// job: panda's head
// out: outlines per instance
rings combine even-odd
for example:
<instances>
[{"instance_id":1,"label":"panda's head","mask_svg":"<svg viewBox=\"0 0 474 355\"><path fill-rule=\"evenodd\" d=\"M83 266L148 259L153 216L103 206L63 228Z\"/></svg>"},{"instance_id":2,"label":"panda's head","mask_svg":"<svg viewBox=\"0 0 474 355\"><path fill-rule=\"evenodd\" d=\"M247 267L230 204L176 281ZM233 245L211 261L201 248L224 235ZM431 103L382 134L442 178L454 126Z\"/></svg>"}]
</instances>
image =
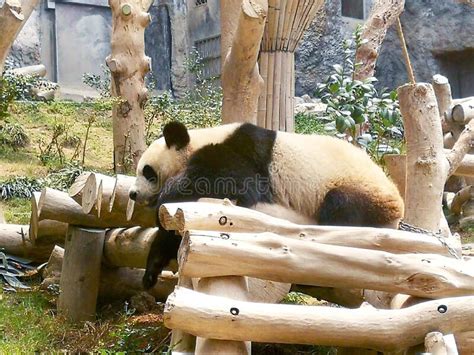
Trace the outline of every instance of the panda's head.
<instances>
[{"instance_id":1,"label":"panda's head","mask_svg":"<svg viewBox=\"0 0 474 355\"><path fill-rule=\"evenodd\" d=\"M168 178L174 176L180 172L185 166L189 156L189 149L190 137L186 127L182 123L176 122L172 122L165 125L163 131L163 136L153 142L143 154L138 163L136 174L136 180L129 192L129 197L139 204L153 206L160 190Z\"/></svg>"}]
</instances>

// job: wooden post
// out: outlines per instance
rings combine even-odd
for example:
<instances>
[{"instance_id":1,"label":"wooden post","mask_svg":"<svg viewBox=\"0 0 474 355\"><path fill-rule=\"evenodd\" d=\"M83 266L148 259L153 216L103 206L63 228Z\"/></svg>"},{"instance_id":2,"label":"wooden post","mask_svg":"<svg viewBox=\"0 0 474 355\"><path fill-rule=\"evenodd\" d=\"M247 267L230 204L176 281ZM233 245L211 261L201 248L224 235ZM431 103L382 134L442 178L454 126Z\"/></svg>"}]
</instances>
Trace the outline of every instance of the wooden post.
<instances>
[{"instance_id":1,"label":"wooden post","mask_svg":"<svg viewBox=\"0 0 474 355\"><path fill-rule=\"evenodd\" d=\"M424 83L417 84L407 84L398 89L400 108L403 117L407 147L407 173L405 207L405 218L406 222L431 231L437 232L439 228L442 202L442 194L447 175L443 151L443 137L436 98L432 86Z\"/></svg>"},{"instance_id":2,"label":"wooden post","mask_svg":"<svg viewBox=\"0 0 474 355\"><path fill-rule=\"evenodd\" d=\"M227 277L205 278L198 279L197 291L211 295L226 297L235 300L247 301L249 292L246 277L232 276ZM196 343L196 354L236 354L249 355L251 352L251 342L234 341L230 341L213 339L197 338ZM240 312L237 308L234 312Z\"/></svg>"},{"instance_id":3,"label":"wooden post","mask_svg":"<svg viewBox=\"0 0 474 355\"><path fill-rule=\"evenodd\" d=\"M114 171L118 173L135 170L139 159L146 148L145 141L145 125L143 109L147 99L147 91L144 81L145 75L149 72L151 65L151 59L145 55L145 50L144 32L151 20L148 10L152 3L152 0L109 0L112 16L111 54L106 59L106 63L111 72L111 94L120 100L113 108Z\"/></svg>"},{"instance_id":4,"label":"wooden post","mask_svg":"<svg viewBox=\"0 0 474 355\"><path fill-rule=\"evenodd\" d=\"M0 34L1 32L0 41L0 77L4 68L6 58L14 41L40 0L6 0L0 8Z\"/></svg>"},{"instance_id":5,"label":"wooden post","mask_svg":"<svg viewBox=\"0 0 474 355\"><path fill-rule=\"evenodd\" d=\"M61 273L60 288L61 292L58 301L58 311L64 315L68 320L74 323L85 321L91 321L95 319L96 305L99 288L101 263L105 234L105 230L80 228L76 226L70 226L66 240L64 260Z\"/></svg>"},{"instance_id":6,"label":"wooden post","mask_svg":"<svg viewBox=\"0 0 474 355\"><path fill-rule=\"evenodd\" d=\"M267 0L243 0L238 13L232 15L238 17L238 24L223 22L225 34L228 38L229 32L233 32L232 45L223 62L221 81L222 81L223 95L222 118L223 123L242 122L250 122L256 124L257 120L257 110L258 98L263 81L258 71L257 61L260 45L264 29L268 6ZM235 8L230 1L229 8L223 7L223 11ZM226 25L233 27L236 26L235 31L225 28ZM223 43L224 49L228 46L228 41Z\"/></svg>"},{"instance_id":7,"label":"wooden post","mask_svg":"<svg viewBox=\"0 0 474 355\"><path fill-rule=\"evenodd\" d=\"M376 0L372 6L369 16L364 26L361 37L367 41L357 49L355 62L360 64L356 69L354 76L355 79L363 81L365 79L374 76L376 61L378 57L379 51L388 29L399 17L404 8L405 0Z\"/></svg>"}]
</instances>

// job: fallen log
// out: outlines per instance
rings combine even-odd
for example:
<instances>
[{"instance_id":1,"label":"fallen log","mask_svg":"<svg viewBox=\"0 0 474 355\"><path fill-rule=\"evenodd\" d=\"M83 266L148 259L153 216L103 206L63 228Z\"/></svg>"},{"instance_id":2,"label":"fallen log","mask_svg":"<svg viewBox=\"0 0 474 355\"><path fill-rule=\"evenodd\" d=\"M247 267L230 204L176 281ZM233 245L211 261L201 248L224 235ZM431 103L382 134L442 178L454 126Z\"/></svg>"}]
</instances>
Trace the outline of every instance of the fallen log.
<instances>
[{"instance_id":1,"label":"fallen log","mask_svg":"<svg viewBox=\"0 0 474 355\"><path fill-rule=\"evenodd\" d=\"M104 263L118 267L126 267L145 268L148 254L151 245L158 231L158 228L150 228L133 227L129 228L121 228L111 229L107 231L104 246Z\"/></svg>"},{"instance_id":2,"label":"fallen log","mask_svg":"<svg viewBox=\"0 0 474 355\"><path fill-rule=\"evenodd\" d=\"M24 76L28 75L29 76L42 77L46 76L46 69L45 65L41 64L37 65L34 65L22 67L20 68L16 68L9 70L9 72L14 74L15 75L20 75Z\"/></svg>"},{"instance_id":3,"label":"fallen log","mask_svg":"<svg viewBox=\"0 0 474 355\"><path fill-rule=\"evenodd\" d=\"M211 237L202 235L188 234L183 238L179 254L180 275L190 277L247 276L280 282L343 288L367 289L407 294L427 298L438 298L468 295L474 293L474 270L464 261L433 254L394 254L378 251L322 244L315 242L311 243L270 234L261 234L257 239L241 234L237 236L225 234L221 237Z\"/></svg>"},{"instance_id":4,"label":"fallen log","mask_svg":"<svg viewBox=\"0 0 474 355\"><path fill-rule=\"evenodd\" d=\"M123 267L112 267L103 265L100 274L100 280L98 298L101 300L117 300L129 298L143 291L142 281L145 271L144 269ZM44 279L41 285L41 289L47 289L52 285L59 285L64 254L64 249L58 246L56 246L51 254L46 268L43 274ZM158 278L157 282L154 287L147 291L159 301L165 301L166 299L173 290L177 283L177 278L172 272L164 271Z\"/></svg>"},{"instance_id":5,"label":"fallen log","mask_svg":"<svg viewBox=\"0 0 474 355\"><path fill-rule=\"evenodd\" d=\"M172 203L162 205L159 210L159 217L164 229L181 231L196 230L217 231L225 233L232 233L245 232L256 237L261 232L271 232L288 238L309 240L321 243L354 247L389 251L395 253L408 253L419 252L449 255L449 251L442 245L438 239L420 234L385 228L353 227L318 226L300 225L253 210L235 206L228 202L221 204L201 202L187 202L183 203Z\"/></svg>"},{"instance_id":6,"label":"fallen log","mask_svg":"<svg viewBox=\"0 0 474 355\"><path fill-rule=\"evenodd\" d=\"M84 213L81 206L71 199L67 193L52 189L47 188L42 191L38 204L38 210L36 216L32 214L31 224L37 223L42 220L49 219L55 220L75 225L99 228L126 227L140 226L147 227L154 227L157 223L152 223L148 215L142 215L136 214L132 220L128 221L122 213L101 211L101 218L93 215Z\"/></svg>"},{"instance_id":7,"label":"fallen log","mask_svg":"<svg viewBox=\"0 0 474 355\"><path fill-rule=\"evenodd\" d=\"M178 286L169 297L165 307L164 316L165 326L172 329L178 328L197 336L209 338L242 341L271 342L369 348L384 351L394 351L422 343L426 334L435 329L445 333L457 333L474 329L474 297L461 297L430 301L401 310L378 310L365 307L353 310L330 307L309 307L305 306L264 304L239 301L221 297L207 295Z\"/></svg>"},{"instance_id":8,"label":"fallen log","mask_svg":"<svg viewBox=\"0 0 474 355\"><path fill-rule=\"evenodd\" d=\"M463 102L455 105L452 109L452 114L453 120L461 124L467 124L470 120L474 118L474 99L471 100Z\"/></svg>"},{"instance_id":9,"label":"fallen log","mask_svg":"<svg viewBox=\"0 0 474 355\"><path fill-rule=\"evenodd\" d=\"M28 231L29 227L28 225L5 224L0 224L0 251L16 256L23 257L36 262L45 262L48 258L54 246L54 244L48 242L48 240L36 243L34 243L30 240Z\"/></svg>"}]
</instances>

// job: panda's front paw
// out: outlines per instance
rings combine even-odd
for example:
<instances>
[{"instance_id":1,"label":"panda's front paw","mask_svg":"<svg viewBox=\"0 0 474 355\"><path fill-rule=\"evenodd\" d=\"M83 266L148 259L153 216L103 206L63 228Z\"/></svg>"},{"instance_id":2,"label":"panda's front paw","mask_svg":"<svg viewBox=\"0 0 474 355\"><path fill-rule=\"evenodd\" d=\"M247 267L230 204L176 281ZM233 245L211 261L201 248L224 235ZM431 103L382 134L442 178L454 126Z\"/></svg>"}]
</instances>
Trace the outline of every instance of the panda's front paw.
<instances>
[{"instance_id":1,"label":"panda's front paw","mask_svg":"<svg viewBox=\"0 0 474 355\"><path fill-rule=\"evenodd\" d=\"M157 273L152 271L146 270L146 271L143 277L142 281L144 289L147 290L151 289L156 283L157 281L158 275Z\"/></svg>"}]
</instances>

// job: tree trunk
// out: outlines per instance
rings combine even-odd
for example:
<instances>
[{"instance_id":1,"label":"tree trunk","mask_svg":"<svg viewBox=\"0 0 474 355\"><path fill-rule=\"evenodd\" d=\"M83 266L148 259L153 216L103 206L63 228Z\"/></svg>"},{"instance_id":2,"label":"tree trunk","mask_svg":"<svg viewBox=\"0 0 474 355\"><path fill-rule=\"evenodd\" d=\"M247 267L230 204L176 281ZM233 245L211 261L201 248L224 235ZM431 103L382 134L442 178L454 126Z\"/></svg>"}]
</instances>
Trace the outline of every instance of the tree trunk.
<instances>
[{"instance_id":1,"label":"tree trunk","mask_svg":"<svg viewBox=\"0 0 474 355\"><path fill-rule=\"evenodd\" d=\"M111 55L107 57L106 62L111 72L111 93L113 97L117 97L120 101L114 105L113 112L114 169L116 173L124 172L136 169L138 161L145 148L145 133L144 108L147 98L147 90L145 86L145 75L150 71L151 61L145 54L144 32L150 21L148 10L153 1L148 0L109 0L112 16Z\"/></svg>"},{"instance_id":2,"label":"tree trunk","mask_svg":"<svg viewBox=\"0 0 474 355\"><path fill-rule=\"evenodd\" d=\"M311 23L324 2L320 0L309 1L289 0L284 1L278 0L268 0L269 8L259 59L259 65L264 84L258 100L258 107L257 124L268 129L287 131L294 131L294 94L295 90L294 63L294 53L304 33Z\"/></svg>"},{"instance_id":3,"label":"tree trunk","mask_svg":"<svg viewBox=\"0 0 474 355\"><path fill-rule=\"evenodd\" d=\"M164 321L168 328L179 328L201 337L242 341L270 342L370 348L382 351L393 351L423 343L426 334L435 329L447 333L453 333L471 330L474 325L474 310L473 306L474 297L460 297L426 302L403 310L379 310L366 307L353 310L330 307L311 307L295 305L280 305L245 302L222 297L212 296L178 287L170 296L165 306Z\"/></svg>"},{"instance_id":4,"label":"tree trunk","mask_svg":"<svg viewBox=\"0 0 474 355\"><path fill-rule=\"evenodd\" d=\"M66 241L64 260L61 273L60 288L61 292L58 301L58 311L64 315L68 320L74 323L85 321L91 321L95 319L96 307L98 293L100 281L100 274L102 254L105 234L104 230L85 229L71 226L68 231L68 235Z\"/></svg>"},{"instance_id":5,"label":"tree trunk","mask_svg":"<svg viewBox=\"0 0 474 355\"><path fill-rule=\"evenodd\" d=\"M0 41L0 77L3 72L6 58L14 41L40 0L6 0L0 10L0 34L1 32Z\"/></svg>"},{"instance_id":6,"label":"tree trunk","mask_svg":"<svg viewBox=\"0 0 474 355\"><path fill-rule=\"evenodd\" d=\"M180 275L187 277L212 277L233 275L250 277L281 282L342 288L359 288L409 294L426 298L437 298L468 295L474 293L474 271L463 261L434 254L393 254L379 251L320 244L271 235L249 238L242 236L225 235L219 238L206 236L204 232L184 236L179 255Z\"/></svg>"},{"instance_id":7,"label":"tree trunk","mask_svg":"<svg viewBox=\"0 0 474 355\"><path fill-rule=\"evenodd\" d=\"M261 41L264 29L268 6L267 0L243 0L238 13L228 14L229 10L235 10L235 5L232 1L227 5L222 1L222 12L226 12L227 16L237 16L239 21L236 25L231 22L225 21L222 26L226 37L233 33L232 45L223 62L221 79L223 91L222 123L241 122L250 122L256 124L258 99L263 81L259 73L257 61ZM224 48L228 45L224 44Z\"/></svg>"},{"instance_id":8,"label":"tree trunk","mask_svg":"<svg viewBox=\"0 0 474 355\"><path fill-rule=\"evenodd\" d=\"M355 70L354 79L362 81L375 75L375 67L379 52L387 31L390 26L398 19L404 8L405 0L376 0L373 5L369 17L364 26L362 34L362 39L368 40L357 49L356 54L355 62L361 64Z\"/></svg>"},{"instance_id":9,"label":"tree trunk","mask_svg":"<svg viewBox=\"0 0 474 355\"><path fill-rule=\"evenodd\" d=\"M403 117L407 147L407 173L405 207L405 221L416 226L435 232L439 230L443 190L447 177L443 147L443 137L436 98L431 85L423 83L419 84L407 84L398 89L400 108Z\"/></svg>"}]
</instances>

